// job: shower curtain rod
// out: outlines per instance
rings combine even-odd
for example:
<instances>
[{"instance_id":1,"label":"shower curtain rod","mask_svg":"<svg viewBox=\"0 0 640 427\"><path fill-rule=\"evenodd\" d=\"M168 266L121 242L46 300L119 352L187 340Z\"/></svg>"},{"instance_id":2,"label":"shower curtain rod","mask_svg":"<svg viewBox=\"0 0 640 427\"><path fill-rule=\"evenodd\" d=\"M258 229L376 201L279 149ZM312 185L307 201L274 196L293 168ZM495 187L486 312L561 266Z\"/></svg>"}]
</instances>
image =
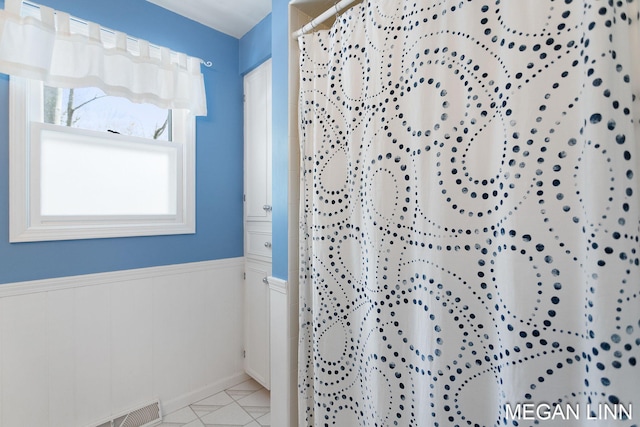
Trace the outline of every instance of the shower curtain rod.
<instances>
[{"instance_id":1,"label":"shower curtain rod","mask_svg":"<svg viewBox=\"0 0 640 427\"><path fill-rule=\"evenodd\" d=\"M342 0L337 3L331 8L327 10L307 24L298 30L292 33L292 38L296 39L301 36L315 29L319 25L331 17L335 15L336 16L343 10L347 8L358 0Z\"/></svg>"}]
</instances>

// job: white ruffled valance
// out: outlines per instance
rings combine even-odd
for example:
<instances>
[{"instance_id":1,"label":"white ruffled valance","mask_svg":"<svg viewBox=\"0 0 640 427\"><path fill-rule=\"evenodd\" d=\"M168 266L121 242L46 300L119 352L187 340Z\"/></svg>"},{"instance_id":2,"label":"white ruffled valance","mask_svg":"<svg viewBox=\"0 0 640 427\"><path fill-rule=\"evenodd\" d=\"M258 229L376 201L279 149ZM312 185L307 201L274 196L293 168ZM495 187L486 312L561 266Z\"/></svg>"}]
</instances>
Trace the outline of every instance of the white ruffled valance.
<instances>
[{"instance_id":1,"label":"white ruffled valance","mask_svg":"<svg viewBox=\"0 0 640 427\"><path fill-rule=\"evenodd\" d=\"M190 110L196 116L207 115L204 81L200 68L201 60L182 53L173 52L167 48L151 46L147 41L130 39L123 33L102 29L98 24L82 21L82 31L75 31L78 22L68 14L39 5L40 16L22 16L22 0L5 0L5 9L0 11L0 72L17 76L40 80L51 86L68 88L79 87L98 87L108 94L127 98L134 102L154 104L162 108ZM113 40L105 40L105 33L113 34Z\"/></svg>"}]
</instances>

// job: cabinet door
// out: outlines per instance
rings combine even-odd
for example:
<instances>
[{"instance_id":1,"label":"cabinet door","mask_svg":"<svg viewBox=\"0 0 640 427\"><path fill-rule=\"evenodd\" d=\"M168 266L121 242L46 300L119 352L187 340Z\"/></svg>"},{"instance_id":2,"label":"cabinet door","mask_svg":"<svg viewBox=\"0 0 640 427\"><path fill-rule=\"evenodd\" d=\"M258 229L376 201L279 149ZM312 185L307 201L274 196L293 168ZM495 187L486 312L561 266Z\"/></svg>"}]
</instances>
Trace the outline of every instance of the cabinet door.
<instances>
[{"instance_id":1,"label":"cabinet door","mask_svg":"<svg viewBox=\"0 0 640 427\"><path fill-rule=\"evenodd\" d=\"M269 263L252 261L248 260L245 265L246 276L245 287L245 357L244 361L246 373L252 377L266 388L270 389L270 344L269 333L270 329L269 312L269 287L267 280L271 273L271 267Z\"/></svg>"},{"instance_id":2,"label":"cabinet door","mask_svg":"<svg viewBox=\"0 0 640 427\"><path fill-rule=\"evenodd\" d=\"M244 109L244 122L245 142L244 146L245 174L245 219L251 221L271 221L271 131L272 127L271 102L271 61L270 59L244 77L244 92L245 96Z\"/></svg>"}]
</instances>

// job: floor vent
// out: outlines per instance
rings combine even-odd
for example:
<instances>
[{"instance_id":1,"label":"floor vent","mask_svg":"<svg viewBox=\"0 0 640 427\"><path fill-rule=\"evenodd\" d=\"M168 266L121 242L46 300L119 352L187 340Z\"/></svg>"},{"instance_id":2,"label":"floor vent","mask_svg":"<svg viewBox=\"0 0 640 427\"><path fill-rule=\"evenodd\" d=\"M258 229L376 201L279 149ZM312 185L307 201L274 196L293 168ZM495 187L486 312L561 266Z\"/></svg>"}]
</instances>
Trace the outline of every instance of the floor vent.
<instances>
[{"instance_id":1,"label":"floor vent","mask_svg":"<svg viewBox=\"0 0 640 427\"><path fill-rule=\"evenodd\" d=\"M160 424L162 420L159 400L146 406L128 412L120 415L110 420L97 425L96 427L152 427Z\"/></svg>"}]
</instances>

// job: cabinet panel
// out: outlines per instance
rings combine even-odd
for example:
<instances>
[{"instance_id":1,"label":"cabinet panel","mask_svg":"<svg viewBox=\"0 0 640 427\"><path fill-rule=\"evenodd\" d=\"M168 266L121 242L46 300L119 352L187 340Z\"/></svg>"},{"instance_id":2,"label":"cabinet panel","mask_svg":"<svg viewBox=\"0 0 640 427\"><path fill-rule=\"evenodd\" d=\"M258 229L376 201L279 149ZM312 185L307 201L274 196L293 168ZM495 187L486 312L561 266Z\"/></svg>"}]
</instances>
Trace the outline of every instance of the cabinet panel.
<instances>
[{"instance_id":1,"label":"cabinet panel","mask_svg":"<svg viewBox=\"0 0 640 427\"><path fill-rule=\"evenodd\" d=\"M244 83L245 102L244 106L245 122L244 126L245 136L244 154L245 166L245 219L251 221L271 221L271 193L271 123L272 119L271 108L271 61L269 60L245 76Z\"/></svg>"},{"instance_id":2,"label":"cabinet panel","mask_svg":"<svg viewBox=\"0 0 640 427\"><path fill-rule=\"evenodd\" d=\"M272 236L270 232L257 231L253 230L247 230L246 247L246 256L265 260L270 262L272 254Z\"/></svg>"},{"instance_id":3,"label":"cabinet panel","mask_svg":"<svg viewBox=\"0 0 640 427\"><path fill-rule=\"evenodd\" d=\"M266 388L270 389L270 372L269 305L269 286L267 280L271 273L271 267L269 263L247 260L246 265L245 298L245 371Z\"/></svg>"}]
</instances>

